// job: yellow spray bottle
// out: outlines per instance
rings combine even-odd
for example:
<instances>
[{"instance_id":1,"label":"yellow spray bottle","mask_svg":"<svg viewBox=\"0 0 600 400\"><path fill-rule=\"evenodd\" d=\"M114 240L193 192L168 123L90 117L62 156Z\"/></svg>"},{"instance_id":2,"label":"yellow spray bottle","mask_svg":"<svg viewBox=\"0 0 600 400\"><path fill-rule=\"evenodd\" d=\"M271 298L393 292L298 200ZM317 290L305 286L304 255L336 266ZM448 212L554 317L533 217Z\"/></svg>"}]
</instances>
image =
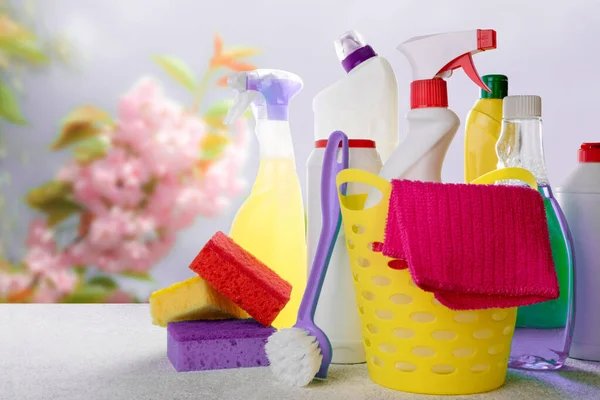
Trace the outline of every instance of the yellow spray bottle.
<instances>
[{"instance_id":1,"label":"yellow spray bottle","mask_svg":"<svg viewBox=\"0 0 600 400\"><path fill-rule=\"evenodd\" d=\"M302 88L303 82L297 75L281 70L260 69L252 71L235 73L228 78L228 85L239 92L224 122L228 124L236 121L251 105L256 123L256 132L259 144L260 160L258 173L250 195L238 211L231 227L230 236L234 241L269 267L292 285L291 299L272 324L277 328L287 328L294 325L307 281L307 249L306 245L304 212L301 188L296 169L293 145L288 119L288 106L290 101Z\"/></svg>"},{"instance_id":2,"label":"yellow spray bottle","mask_svg":"<svg viewBox=\"0 0 600 400\"><path fill-rule=\"evenodd\" d=\"M464 181L469 183L483 175L496 169L498 160L496 152L496 144L501 133L503 99L508 95L508 78L503 75L484 75L481 80L491 89L491 93L481 89L481 95L469 113L466 121L465 138L465 160Z\"/></svg>"}]
</instances>

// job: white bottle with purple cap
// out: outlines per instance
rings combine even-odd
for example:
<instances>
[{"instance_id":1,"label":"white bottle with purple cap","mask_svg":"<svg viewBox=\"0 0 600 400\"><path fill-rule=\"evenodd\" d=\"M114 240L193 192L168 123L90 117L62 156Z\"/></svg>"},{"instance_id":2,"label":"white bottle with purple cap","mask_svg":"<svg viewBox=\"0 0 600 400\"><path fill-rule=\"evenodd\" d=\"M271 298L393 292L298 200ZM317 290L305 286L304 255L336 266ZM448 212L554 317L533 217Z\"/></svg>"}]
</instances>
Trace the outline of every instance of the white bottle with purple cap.
<instances>
[{"instance_id":1,"label":"white bottle with purple cap","mask_svg":"<svg viewBox=\"0 0 600 400\"><path fill-rule=\"evenodd\" d=\"M349 137L349 166L377 174L383 165L378 150L386 157L393 151L397 143L397 87L395 75L389 63L368 46L356 31L345 32L335 42L337 54L348 75L319 93L312 102L315 115L315 147L307 161L307 228L308 266L312 265L320 235L322 220L320 208L322 163L327 140L332 132L340 130ZM324 331L332 344L333 352L332 362L336 364L364 363L366 359L349 260L342 227L339 233L330 261L315 315L315 321ZM369 187L353 183L347 186L347 196L358 204L363 204Z\"/></svg>"},{"instance_id":2,"label":"white bottle with purple cap","mask_svg":"<svg viewBox=\"0 0 600 400\"><path fill-rule=\"evenodd\" d=\"M351 139L373 139L384 164L398 144L398 93L396 76L389 62L377 54L357 31L348 31L335 40L335 47L338 58L347 73L344 77L323 90L314 97L313 106L315 121L315 135L317 140L327 138L333 131L341 130Z\"/></svg>"}]
</instances>

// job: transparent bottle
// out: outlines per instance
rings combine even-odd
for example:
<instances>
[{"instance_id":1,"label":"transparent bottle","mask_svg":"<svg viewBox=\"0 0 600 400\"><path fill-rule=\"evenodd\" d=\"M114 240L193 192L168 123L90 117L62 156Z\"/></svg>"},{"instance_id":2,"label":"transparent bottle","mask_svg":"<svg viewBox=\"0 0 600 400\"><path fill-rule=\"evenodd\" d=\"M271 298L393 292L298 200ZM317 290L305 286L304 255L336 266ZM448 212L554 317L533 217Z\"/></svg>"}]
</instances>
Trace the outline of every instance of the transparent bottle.
<instances>
[{"instance_id":1,"label":"transparent bottle","mask_svg":"<svg viewBox=\"0 0 600 400\"><path fill-rule=\"evenodd\" d=\"M519 308L509 363L512 368L540 370L552 370L561 368L568 357L574 324L574 258L573 243L566 219L552 191L547 175L543 149L541 107L541 98L537 96L509 96L504 99L502 130L496 148L498 159L498 168L511 167L520 167L528 170L536 177L538 189L544 200L554 263L559 283L560 295L557 299ZM514 181L503 181L502 184L522 184Z\"/></svg>"}]
</instances>

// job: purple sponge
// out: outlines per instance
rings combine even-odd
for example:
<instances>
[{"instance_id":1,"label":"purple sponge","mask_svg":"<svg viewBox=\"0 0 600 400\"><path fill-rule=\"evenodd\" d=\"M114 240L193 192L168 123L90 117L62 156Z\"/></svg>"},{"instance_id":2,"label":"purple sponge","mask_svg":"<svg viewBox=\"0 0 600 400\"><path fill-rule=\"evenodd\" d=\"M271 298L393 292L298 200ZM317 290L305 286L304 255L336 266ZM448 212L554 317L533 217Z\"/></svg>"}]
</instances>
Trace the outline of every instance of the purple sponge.
<instances>
[{"instance_id":1,"label":"purple sponge","mask_svg":"<svg viewBox=\"0 0 600 400\"><path fill-rule=\"evenodd\" d=\"M167 323L167 356L178 372L189 371L269 366L264 347L268 337L276 330L271 327L266 328L253 319L227 319L229 320L188 321Z\"/></svg>"}]
</instances>

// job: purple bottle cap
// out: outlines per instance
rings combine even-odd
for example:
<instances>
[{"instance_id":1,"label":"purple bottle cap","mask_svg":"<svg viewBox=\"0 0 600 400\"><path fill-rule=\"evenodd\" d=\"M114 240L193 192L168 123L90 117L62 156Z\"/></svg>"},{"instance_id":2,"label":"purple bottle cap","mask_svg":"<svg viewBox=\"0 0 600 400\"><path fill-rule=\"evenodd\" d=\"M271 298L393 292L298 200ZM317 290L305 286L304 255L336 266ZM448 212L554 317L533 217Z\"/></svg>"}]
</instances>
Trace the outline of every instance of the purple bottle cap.
<instances>
[{"instance_id":1,"label":"purple bottle cap","mask_svg":"<svg viewBox=\"0 0 600 400\"><path fill-rule=\"evenodd\" d=\"M337 56L346 72L349 72L357 66L368 59L377 56L377 54L370 45L368 45L360 33L354 30L344 32L334 43Z\"/></svg>"}]
</instances>

